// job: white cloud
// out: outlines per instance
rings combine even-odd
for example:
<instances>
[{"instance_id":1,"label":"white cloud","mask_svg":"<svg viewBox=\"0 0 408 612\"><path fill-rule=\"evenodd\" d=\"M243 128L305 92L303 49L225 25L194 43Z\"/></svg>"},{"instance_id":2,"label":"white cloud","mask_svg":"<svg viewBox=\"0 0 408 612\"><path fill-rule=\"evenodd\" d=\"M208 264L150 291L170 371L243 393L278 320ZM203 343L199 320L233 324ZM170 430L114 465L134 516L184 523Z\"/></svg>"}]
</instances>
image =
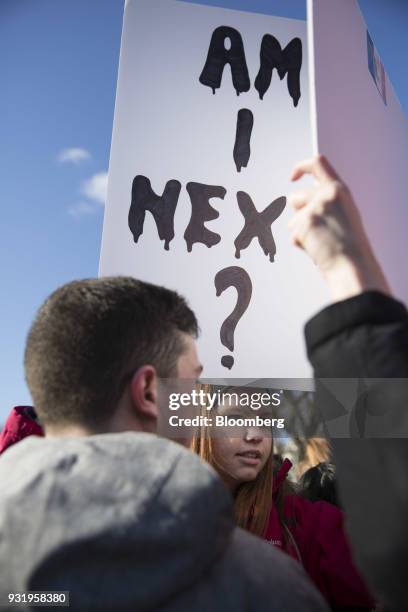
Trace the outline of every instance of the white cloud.
<instances>
[{"instance_id":1,"label":"white cloud","mask_svg":"<svg viewBox=\"0 0 408 612\"><path fill-rule=\"evenodd\" d=\"M95 174L81 183L80 190L81 194L89 200L82 200L68 208L68 214L73 218L78 219L97 214L105 203L107 194L108 174L107 172L102 172Z\"/></svg>"},{"instance_id":2,"label":"white cloud","mask_svg":"<svg viewBox=\"0 0 408 612\"><path fill-rule=\"evenodd\" d=\"M103 205L105 204L107 195L108 173L106 172L102 172L94 175L90 178L82 183L81 189L81 193L90 199Z\"/></svg>"},{"instance_id":3,"label":"white cloud","mask_svg":"<svg viewBox=\"0 0 408 612\"><path fill-rule=\"evenodd\" d=\"M58 156L58 161L61 163L71 163L78 164L83 161L90 159L91 155L86 149L80 148L68 148L61 151Z\"/></svg>"},{"instance_id":4,"label":"white cloud","mask_svg":"<svg viewBox=\"0 0 408 612\"><path fill-rule=\"evenodd\" d=\"M93 204L86 202L81 201L71 206L68 210L68 214L74 218L77 219L88 216L94 215L100 209Z\"/></svg>"}]
</instances>

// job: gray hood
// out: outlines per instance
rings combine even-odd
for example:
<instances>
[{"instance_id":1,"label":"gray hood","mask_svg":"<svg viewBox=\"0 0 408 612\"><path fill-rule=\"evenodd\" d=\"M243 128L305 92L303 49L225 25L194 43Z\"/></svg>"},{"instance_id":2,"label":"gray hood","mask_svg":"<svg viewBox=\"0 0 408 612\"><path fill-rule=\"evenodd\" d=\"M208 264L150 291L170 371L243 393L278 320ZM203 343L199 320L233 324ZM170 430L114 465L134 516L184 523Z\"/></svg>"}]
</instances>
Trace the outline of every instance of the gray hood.
<instances>
[{"instance_id":1,"label":"gray hood","mask_svg":"<svg viewBox=\"0 0 408 612\"><path fill-rule=\"evenodd\" d=\"M181 446L149 434L121 433L78 438L47 439L28 437L5 452L0 459L0 479L2 491L0 506L0 599L4 602L7 592L47 589L71 590L71 603L111 605L117 608L131 606L135 610L155 607L196 582L225 550L233 529L232 499L213 470Z\"/></svg>"}]
</instances>

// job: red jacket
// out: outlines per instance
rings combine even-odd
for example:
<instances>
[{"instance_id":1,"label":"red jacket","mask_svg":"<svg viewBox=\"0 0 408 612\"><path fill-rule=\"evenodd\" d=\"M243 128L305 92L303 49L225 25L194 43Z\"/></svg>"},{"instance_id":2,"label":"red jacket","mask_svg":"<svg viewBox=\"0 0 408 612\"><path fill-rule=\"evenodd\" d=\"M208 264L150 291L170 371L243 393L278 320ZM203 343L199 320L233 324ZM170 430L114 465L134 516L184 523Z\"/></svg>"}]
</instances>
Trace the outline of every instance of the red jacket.
<instances>
[{"instance_id":1,"label":"red jacket","mask_svg":"<svg viewBox=\"0 0 408 612\"><path fill-rule=\"evenodd\" d=\"M344 529L344 514L339 508L326 502L311 502L297 495L287 495L284 500L283 509L287 530L281 525L276 508L272 508L264 538L302 563L305 570L332 608L357 608L371 610L376 606L353 562L352 555ZM274 497L278 491L292 465L289 460L285 460L274 481Z\"/></svg>"},{"instance_id":2,"label":"red jacket","mask_svg":"<svg viewBox=\"0 0 408 612\"><path fill-rule=\"evenodd\" d=\"M0 454L6 450L10 446L21 440L27 436L32 435L43 436L44 434L42 428L36 420L35 410L29 406L18 406L13 408L7 419L6 423L0 435Z\"/></svg>"}]
</instances>

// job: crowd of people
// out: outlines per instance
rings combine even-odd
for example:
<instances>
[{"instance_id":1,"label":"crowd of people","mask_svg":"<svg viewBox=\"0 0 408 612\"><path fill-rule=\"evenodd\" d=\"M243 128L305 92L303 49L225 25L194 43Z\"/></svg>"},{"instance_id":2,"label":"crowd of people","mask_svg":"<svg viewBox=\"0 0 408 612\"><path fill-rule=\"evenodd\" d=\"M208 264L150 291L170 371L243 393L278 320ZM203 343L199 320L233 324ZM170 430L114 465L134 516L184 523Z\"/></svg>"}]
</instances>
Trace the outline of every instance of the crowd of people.
<instances>
[{"instance_id":1,"label":"crowd of people","mask_svg":"<svg viewBox=\"0 0 408 612\"><path fill-rule=\"evenodd\" d=\"M292 180L311 173L316 183L290 195L294 213L290 226L293 242L308 254L326 281L333 303L312 318L305 328L307 355L314 369L317 405L324 418L337 400L330 381L365 379L364 414L386 415L386 436L331 440L332 459L309 468L296 483L286 478L293 464L275 452L272 433L252 424L216 435L207 422L183 438L163 438L166 396L161 380L198 381L203 368L195 344L199 324L184 298L173 291L124 276L71 282L56 290L39 309L28 335L25 353L25 374L34 405L14 408L0 436L0 604L6 603L8 593L36 591L67 591L73 609L156 610L210 610L333 611L381 610L385 612L408 610L404 568L408 560L408 537L405 527L408 497L404 474L408 458L408 447L400 432L404 431L408 380L408 315L405 306L394 298L367 237L352 194L323 155L296 165ZM217 403L216 414L235 415L238 407Z\"/></svg>"}]
</instances>

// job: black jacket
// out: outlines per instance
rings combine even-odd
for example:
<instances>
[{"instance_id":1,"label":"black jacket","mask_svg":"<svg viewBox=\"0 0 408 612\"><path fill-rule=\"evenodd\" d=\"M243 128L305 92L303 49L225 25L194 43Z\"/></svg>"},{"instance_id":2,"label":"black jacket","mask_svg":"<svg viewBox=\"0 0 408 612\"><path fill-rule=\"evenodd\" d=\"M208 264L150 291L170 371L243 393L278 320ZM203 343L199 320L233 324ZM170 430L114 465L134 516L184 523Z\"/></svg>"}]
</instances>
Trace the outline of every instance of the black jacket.
<instances>
[{"instance_id":1,"label":"black jacket","mask_svg":"<svg viewBox=\"0 0 408 612\"><path fill-rule=\"evenodd\" d=\"M408 611L408 312L403 304L378 292L370 291L330 306L309 321L305 329L308 356L314 368L317 403L331 438L338 474L341 499L346 511L348 528L358 565L387 610Z\"/></svg>"}]
</instances>

